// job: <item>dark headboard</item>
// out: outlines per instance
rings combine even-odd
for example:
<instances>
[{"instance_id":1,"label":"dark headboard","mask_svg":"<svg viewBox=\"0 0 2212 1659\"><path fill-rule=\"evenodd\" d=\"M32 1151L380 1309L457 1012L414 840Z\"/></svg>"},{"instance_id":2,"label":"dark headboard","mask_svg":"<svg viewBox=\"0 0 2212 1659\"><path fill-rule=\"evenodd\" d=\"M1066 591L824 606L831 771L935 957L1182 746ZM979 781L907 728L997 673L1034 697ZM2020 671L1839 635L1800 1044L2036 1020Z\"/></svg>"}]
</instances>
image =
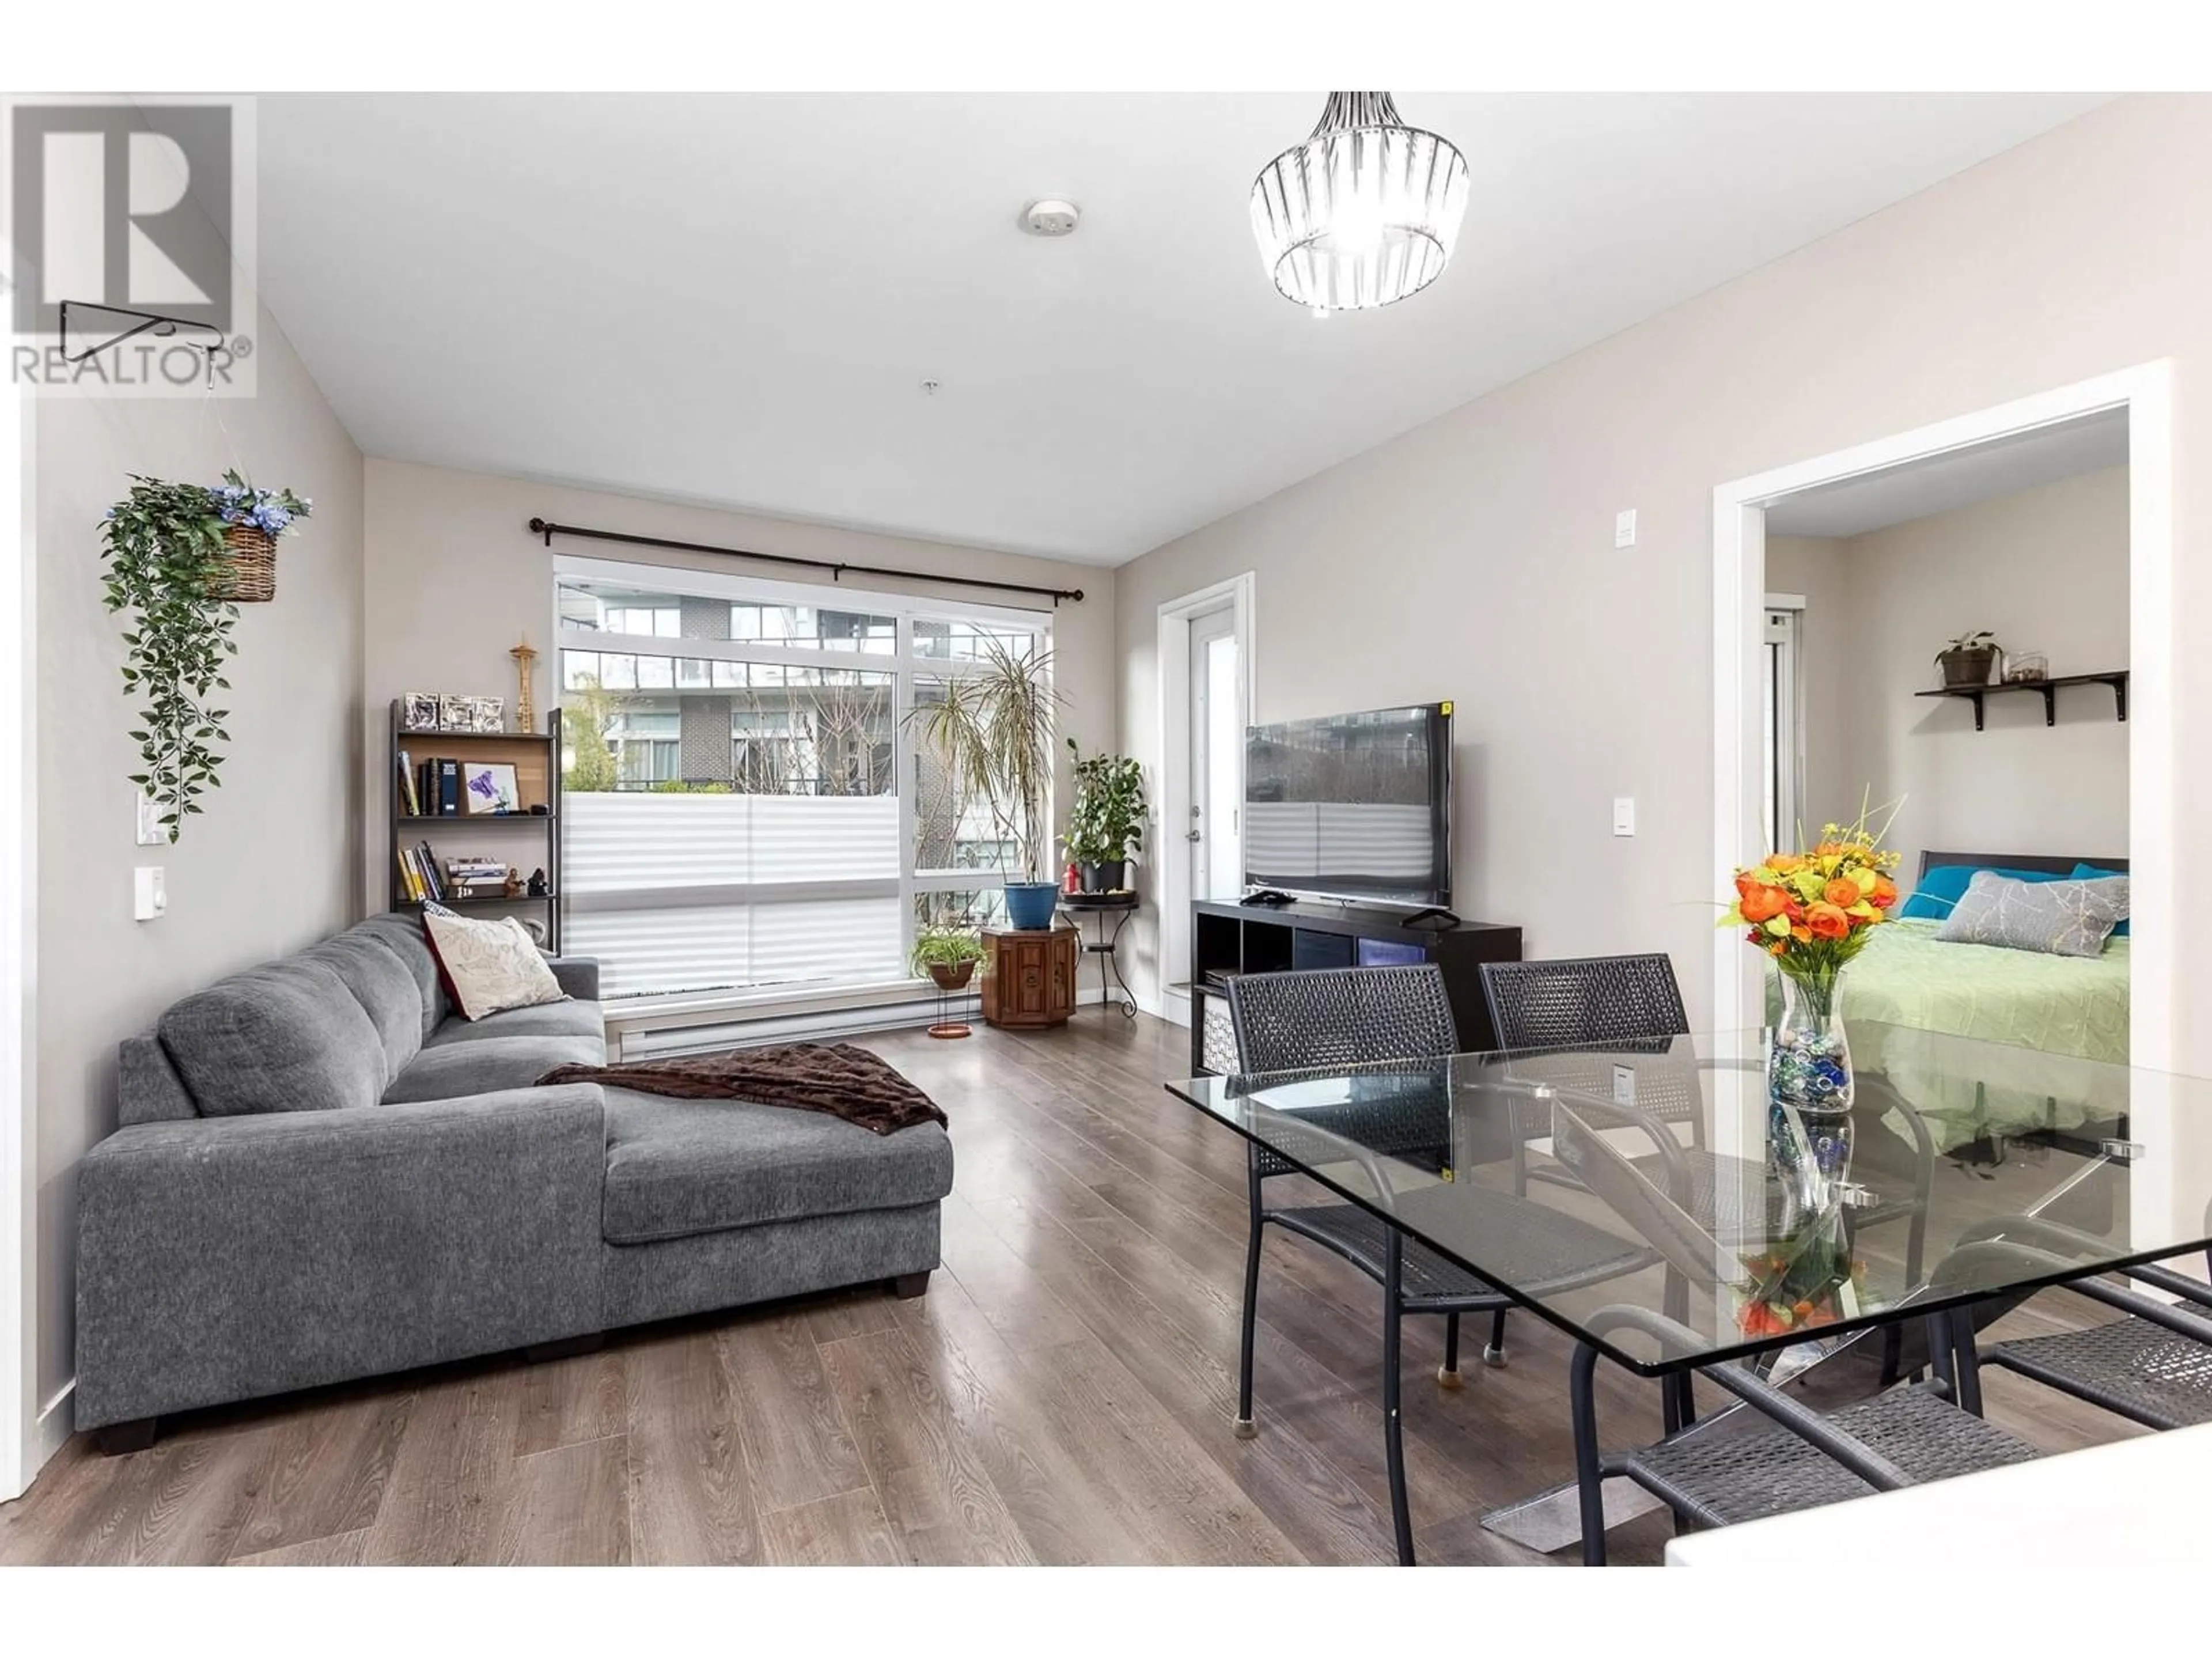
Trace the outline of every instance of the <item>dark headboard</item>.
<instances>
[{"instance_id":1,"label":"dark headboard","mask_svg":"<svg viewBox=\"0 0 2212 1659\"><path fill-rule=\"evenodd\" d=\"M2079 864L2088 864L2099 868L2126 872L2130 865L2126 858L2058 856L2007 853L2003 854L1969 853L1923 850L1920 858L1918 877L1923 879L1931 867L1962 866L2015 869L2066 876Z\"/></svg>"}]
</instances>

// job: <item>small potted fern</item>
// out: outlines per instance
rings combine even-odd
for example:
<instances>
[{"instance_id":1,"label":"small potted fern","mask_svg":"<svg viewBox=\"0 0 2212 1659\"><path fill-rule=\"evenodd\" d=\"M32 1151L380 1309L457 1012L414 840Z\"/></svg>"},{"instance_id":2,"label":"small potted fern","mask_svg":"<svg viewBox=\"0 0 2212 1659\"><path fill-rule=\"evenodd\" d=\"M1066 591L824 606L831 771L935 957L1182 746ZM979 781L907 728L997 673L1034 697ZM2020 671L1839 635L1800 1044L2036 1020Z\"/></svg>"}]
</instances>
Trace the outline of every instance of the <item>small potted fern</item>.
<instances>
[{"instance_id":1,"label":"small potted fern","mask_svg":"<svg viewBox=\"0 0 2212 1659\"><path fill-rule=\"evenodd\" d=\"M942 990L954 992L966 988L983 953L980 938L973 929L938 923L924 928L917 937L911 957L915 971L927 976Z\"/></svg>"}]
</instances>

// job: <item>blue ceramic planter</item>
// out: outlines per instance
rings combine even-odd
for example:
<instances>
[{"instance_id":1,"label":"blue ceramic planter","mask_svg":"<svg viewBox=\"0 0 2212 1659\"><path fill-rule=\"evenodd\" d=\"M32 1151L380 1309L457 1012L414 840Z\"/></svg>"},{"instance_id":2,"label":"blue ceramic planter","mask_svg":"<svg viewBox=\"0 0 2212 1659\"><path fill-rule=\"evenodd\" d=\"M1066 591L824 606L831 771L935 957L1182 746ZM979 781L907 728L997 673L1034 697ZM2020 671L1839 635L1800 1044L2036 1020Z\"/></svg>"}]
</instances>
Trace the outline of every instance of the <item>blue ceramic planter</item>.
<instances>
[{"instance_id":1,"label":"blue ceramic planter","mask_svg":"<svg viewBox=\"0 0 2212 1659\"><path fill-rule=\"evenodd\" d=\"M1052 927L1059 890L1055 883L1008 883L1005 884L1006 904L1009 927L1020 930L1043 930Z\"/></svg>"}]
</instances>

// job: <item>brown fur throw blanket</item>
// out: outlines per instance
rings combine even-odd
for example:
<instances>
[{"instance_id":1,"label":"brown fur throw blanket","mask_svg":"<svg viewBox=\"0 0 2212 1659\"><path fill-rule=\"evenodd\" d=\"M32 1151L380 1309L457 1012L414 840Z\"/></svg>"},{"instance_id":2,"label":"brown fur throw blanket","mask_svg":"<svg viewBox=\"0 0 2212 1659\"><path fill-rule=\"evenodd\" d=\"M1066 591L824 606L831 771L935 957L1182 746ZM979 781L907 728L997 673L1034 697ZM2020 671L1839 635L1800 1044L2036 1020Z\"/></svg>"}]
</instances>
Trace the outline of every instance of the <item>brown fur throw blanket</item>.
<instances>
[{"instance_id":1,"label":"brown fur throw blanket","mask_svg":"<svg viewBox=\"0 0 2212 1659\"><path fill-rule=\"evenodd\" d=\"M586 1081L684 1098L741 1100L829 1114L882 1135L922 1122L948 1123L945 1115L928 1097L881 1058L854 1045L800 1043L743 1048L727 1053L661 1061L597 1066L575 1064L559 1066L537 1079L539 1086Z\"/></svg>"}]
</instances>

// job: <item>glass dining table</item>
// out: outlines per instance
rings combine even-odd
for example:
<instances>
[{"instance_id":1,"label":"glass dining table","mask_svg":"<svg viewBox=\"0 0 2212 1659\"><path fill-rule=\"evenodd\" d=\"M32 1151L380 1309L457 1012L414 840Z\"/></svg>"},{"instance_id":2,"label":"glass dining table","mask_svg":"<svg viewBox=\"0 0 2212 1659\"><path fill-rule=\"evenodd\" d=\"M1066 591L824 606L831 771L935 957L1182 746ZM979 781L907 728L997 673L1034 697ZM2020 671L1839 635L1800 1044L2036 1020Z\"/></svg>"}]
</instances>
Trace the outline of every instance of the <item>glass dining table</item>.
<instances>
[{"instance_id":1,"label":"glass dining table","mask_svg":"<svg viewBox=\"0 0 2212 1659\"><path fill-rule=\"evenodd\" d=\"M1923 1339L1941 1370L1940 1332L1972 1328L1964 1310L2057 1283L2212 1249L2212 1082L1927 1031L1853 1022L1847 1106L1770 1085L1771 1034L1750 1029L1581 1049L1478 1054L1285 1074L1208 1076L1169 1084L1170 1091L1320 1185L1479 1277L1596 1356L1661 1382L1671 1430L1690 1408L1689 1374L1738 1359L1776 1382L1878 1331L1888 1350L1883 1380L1895 1377L1905 1334ZM1594 1280L1530 1248L1560 1215L1621 1241L1620 1270Z\"/></svg>"}]
</instances>

